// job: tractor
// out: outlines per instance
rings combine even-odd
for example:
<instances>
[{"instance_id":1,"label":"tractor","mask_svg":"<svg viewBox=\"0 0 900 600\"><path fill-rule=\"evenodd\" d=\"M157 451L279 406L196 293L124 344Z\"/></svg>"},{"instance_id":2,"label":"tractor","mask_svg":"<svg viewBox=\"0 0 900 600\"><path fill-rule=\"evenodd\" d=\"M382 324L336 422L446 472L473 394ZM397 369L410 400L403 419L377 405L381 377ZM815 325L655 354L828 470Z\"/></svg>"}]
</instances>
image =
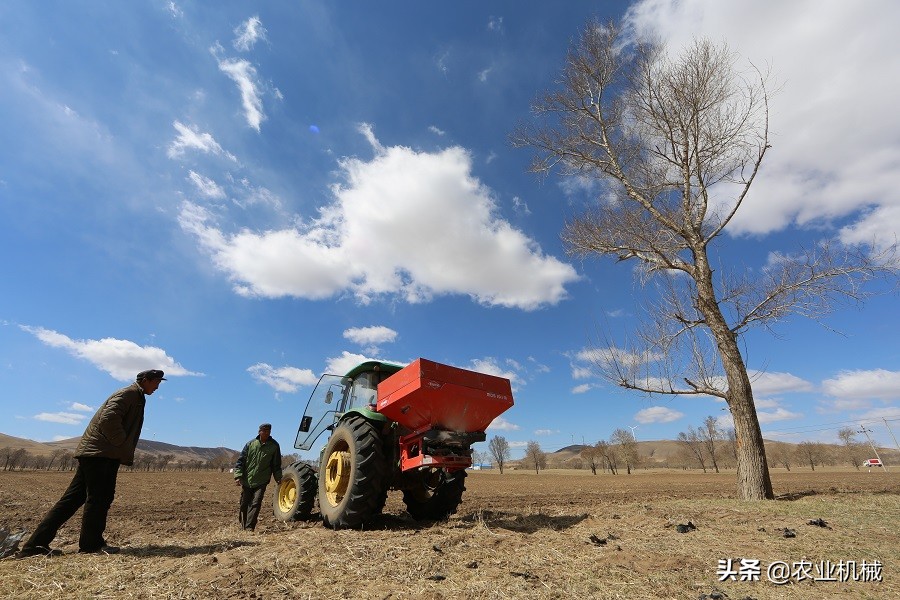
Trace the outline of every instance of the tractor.
<instances>
[{"instance_id":1,"label":"tractor","mask_svg":"<svg viewBox=\"0 0 900 600\"><path fill-rule=\"evenodd\" d=\"M323 375L311 395L300 424L294 447L300 450L310 450L324 431L330 432L319 458L317 469L301 460L284 468L281 482L276 487L272 503L276 520L309 519L317 502L324 525L334 528L361 528L382 512L389 490L401 490L408 513L416 520L441 520L456 512L465 489L466 468L472 465L472 444L486 440L485 430L493 420L514 404L509 380L419 358L407 366L383 361L363 362L344 375Z\"/></svg>"}]
</instances>

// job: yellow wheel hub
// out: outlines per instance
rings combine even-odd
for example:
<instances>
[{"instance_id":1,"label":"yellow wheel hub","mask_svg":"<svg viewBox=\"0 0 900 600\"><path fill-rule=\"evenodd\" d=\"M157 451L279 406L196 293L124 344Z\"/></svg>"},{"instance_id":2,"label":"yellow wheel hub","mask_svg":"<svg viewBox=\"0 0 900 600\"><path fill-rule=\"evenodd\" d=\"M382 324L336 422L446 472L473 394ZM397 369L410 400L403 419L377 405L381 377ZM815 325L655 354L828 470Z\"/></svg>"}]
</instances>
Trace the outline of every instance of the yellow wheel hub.
<instances>
[{"instance_id":1,"label":"yellow wheel hub","mask_svg":"<svg viewBox=\"0 0 900 600\"><path fill-rule=\"evenodd\" d=\"M337 506L343 498L350 484L352 467L351 464L351 455L348 448L341 449L335 448L328 458L324 474L324 480L326 495L328 500L333 506Z\"/></svg>"},{"instance_id":2,"label":"yellow wheel hub","mask_svg":"<svg viewBox=\"0 0 900 600\"><path fill-rule=\"evenodd\" d=\"M289 478L284 478L279 487L278 494L278 502L280 510L286 513L290 511L296 502L298 491L294 481Z\"/></svg>"}]
</instances>

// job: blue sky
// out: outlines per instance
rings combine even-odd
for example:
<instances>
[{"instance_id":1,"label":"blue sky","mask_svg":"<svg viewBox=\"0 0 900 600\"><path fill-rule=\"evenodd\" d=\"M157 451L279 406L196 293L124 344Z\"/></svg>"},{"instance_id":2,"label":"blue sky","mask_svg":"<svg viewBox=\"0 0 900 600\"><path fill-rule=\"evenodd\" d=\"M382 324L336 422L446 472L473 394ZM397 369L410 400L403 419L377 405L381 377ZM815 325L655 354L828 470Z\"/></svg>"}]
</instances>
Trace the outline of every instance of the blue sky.
<instances>
[{"instance_id":1,"label":"blue sky","mask_svg":"<svg viewBox=\"0 0 900 600\"><path fill-rule=\"evenodd\" d=\"M14 0L0 4L0 390L0 432L42 441L78 436L102 400L144 368L163 368L169 378L149 401L142 437L182 445L240 447L265 420L288 451L305 404L320 373L342 373L365 357L407 362L419 357L510 377L517 403L487 433L507 437L516 452L532 439L551 452L565 445L607 439L615 428L633 427L637 439L670 439L713 414L729 425L722 403L710 398L647 397L616 389L591 372L589 358L610 330L615 338L636 322L642 294L630 264L568 258L559 238L563 224L599 198L601 190L584 182L527 174L530 151L511 148L507 138L516 125L530 119L531 101L554 85L570 41L591 18L626 18L638 33L655 35L675 49L699 35L726 42L746 60L773 71L779 87L771 100L773 145L749 199L722 242L722 258L753 270L805 243L827 238L849 243L896 239L900 221L900 124L897 118L900 4L889 2L680 1L598 2L360 2L35 2ZM900 350L896 292L833 313L822 324L796 319L746 336L747 357L764 434L768 439L836 441L837 428L867 423L878 442L893 446L887 426L900 430Z\"/></svg>"}]
</instances>

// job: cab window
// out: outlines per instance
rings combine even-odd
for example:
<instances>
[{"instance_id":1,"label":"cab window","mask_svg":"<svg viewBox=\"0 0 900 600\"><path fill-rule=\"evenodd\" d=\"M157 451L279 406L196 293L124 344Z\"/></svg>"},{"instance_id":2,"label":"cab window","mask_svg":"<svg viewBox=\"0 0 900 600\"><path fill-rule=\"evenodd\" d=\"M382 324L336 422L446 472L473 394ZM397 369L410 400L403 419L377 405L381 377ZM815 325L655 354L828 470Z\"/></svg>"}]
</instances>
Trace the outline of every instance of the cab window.
<instances>
[{"instance_id":1,"label":"cab window","mask_svg":"<svg viewBox=\"0 0 900 600\"><path fill-rule=\"evenodd\" d=\"M377 401L377 385L379 381L379 373L373 372L359 374L353 381L348 409L353 408L361 408L366 407L371 404L374 405Z\"/></svg>"}]
</instances>

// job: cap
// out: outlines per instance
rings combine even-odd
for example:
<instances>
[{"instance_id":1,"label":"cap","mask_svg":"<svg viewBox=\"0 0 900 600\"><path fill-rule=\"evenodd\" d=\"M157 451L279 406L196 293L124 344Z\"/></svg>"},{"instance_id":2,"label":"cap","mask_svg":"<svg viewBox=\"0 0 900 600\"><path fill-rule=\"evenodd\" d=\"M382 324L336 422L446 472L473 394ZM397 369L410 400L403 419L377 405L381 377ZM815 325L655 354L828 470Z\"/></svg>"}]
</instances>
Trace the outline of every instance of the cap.
<instances>
[{"instance_id":1,"label":"cap","mask_svg":"<svg viewBox=\"0 0 900 600\"><path fill-rule=\"evenodd\" d=\"M271 430L272 428L271 424L269 423L263 423L259 426L259 430Z\"/></svg>"},{"instance_id":2,"label":"cap","mask_svg":"<svg viewBox=\"0 0 900 600\"><path fill-rule=\"evenodd\" d=\"M149 380L166 380L164 376L164 372L161 370L152 369L139 372L136 377L136 381Z\"/></svg>"}]
</instances>

